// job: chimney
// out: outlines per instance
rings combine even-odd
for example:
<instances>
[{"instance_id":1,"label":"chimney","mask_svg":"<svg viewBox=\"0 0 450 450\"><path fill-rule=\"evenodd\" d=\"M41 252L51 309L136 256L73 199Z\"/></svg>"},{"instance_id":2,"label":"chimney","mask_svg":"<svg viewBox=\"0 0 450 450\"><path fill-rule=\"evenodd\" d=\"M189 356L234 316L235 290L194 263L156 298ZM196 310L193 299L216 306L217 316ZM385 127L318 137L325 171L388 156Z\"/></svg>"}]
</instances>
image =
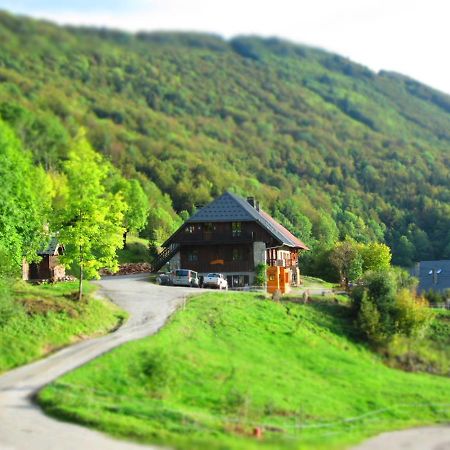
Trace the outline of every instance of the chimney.
<instances>
[{"instance_id":1,"label":"chimney","mask_svg":"<svg viewBox=\"0 0 450 450\"><path fill-rule=\"evenodd\" d=\"M258 211L260 210L260 202L253 197L247 197L247 202L254 208Z\"/></svg>"}]
</instances>

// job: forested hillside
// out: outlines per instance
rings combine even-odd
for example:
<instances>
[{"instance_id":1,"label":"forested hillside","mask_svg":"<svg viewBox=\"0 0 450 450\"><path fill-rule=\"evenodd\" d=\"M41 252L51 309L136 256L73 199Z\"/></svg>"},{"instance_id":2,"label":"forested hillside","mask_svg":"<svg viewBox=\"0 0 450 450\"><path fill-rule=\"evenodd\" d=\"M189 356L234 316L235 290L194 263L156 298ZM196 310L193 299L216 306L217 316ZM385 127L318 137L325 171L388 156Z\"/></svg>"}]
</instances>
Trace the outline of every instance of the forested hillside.
<instances>
[{"instance_id":1,"label":"forested hillside","mask_svg":"<svg viewBox=\"0 0 450 450\"><path fill-rule=\"evenodd\" d=\"M267 209L319 253L346 235L362 242L382 241L393 247L394 263L409 266L418 259L450 258L450 97L404 76L387 72L375 73L335 54L274 39L241 36L228 41L209 35L166 33L142 33L134 35L112 30L66 28L0 13L0 117L12 127L24 147L48 172L58 172L80 127L84 127L91 145L120 169L125 177L139 179L152 205L146 235L160 243L180 222L182 216L193 211L195 204L205 203L229 188L242 195L256 195Z\"/></svg>"}]
</instances>

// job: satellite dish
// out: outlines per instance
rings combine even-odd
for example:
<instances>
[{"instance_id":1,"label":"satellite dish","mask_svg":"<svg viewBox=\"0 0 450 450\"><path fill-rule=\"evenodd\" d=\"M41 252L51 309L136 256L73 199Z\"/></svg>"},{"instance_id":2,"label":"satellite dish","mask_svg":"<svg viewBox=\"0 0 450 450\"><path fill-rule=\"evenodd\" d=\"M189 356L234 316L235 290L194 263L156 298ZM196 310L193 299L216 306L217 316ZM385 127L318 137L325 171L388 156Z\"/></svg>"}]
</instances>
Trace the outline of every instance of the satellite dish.
<instances>
[{"instance_id":1,"label":"satellite dish","mask_svg":"<svg viewBox=\"0 0 450 450\"><path fill-rule=\"evenodd\" d=\"M433 273L433 270L431 270L427 273L430 275L434 274Z\"/></svg>"},{"instance_id":2,"label":"satellite dish","mask_svg":"<svg viewBox=\"0 0 450 450\"><path fill-rule=\"evenodd\" d=\"M442 269L439 269L435 272L438 274L440 274L442 271Z\"/></svg>"}]
</instances>

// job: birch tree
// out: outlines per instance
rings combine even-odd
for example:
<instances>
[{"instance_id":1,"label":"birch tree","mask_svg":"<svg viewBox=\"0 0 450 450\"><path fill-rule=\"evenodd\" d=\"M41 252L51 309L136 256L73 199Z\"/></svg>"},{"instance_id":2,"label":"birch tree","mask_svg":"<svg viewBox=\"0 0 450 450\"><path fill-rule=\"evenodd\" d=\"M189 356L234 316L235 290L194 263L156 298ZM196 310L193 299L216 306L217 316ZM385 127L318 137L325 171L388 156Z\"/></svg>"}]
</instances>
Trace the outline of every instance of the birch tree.
<instances>
[{"instance_id":1,"label":"birch tree","mask_svg":"<svg viewBox=\"0 0 450 450\"><path fill-rule=\"evenodd\" d=\"M104 183L108 173L108 166L100 154L96 153L82 134L75 141L73 148L69 151L69 158L65 164L64 169L67 179L67 198L61 215L63 220L59 237L60 241L65 247L65 253L62 258L62 262L67 266L76 266L79 274L79 301L83 298L83 279L88 278L98 278L100 268L107 268L112 271L116 271L118 267L116 252L122 246L123 226L123 213L126 207L120 192L114 194L107 192Z\"/></svg>"}]
</instances>

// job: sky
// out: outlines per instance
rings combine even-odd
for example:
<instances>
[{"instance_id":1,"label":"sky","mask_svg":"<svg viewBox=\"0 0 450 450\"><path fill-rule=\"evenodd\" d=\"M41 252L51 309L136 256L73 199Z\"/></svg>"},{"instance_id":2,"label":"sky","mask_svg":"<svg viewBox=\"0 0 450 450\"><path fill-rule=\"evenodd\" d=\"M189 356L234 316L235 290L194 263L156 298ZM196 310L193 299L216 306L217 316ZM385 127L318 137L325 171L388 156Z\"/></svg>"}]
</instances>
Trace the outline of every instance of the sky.
<instances>
[{"instance_id":1,"label":"sky","mask_svg":"<svg viewBox=\"0 0 450 450\"><path fill-rule=\"evenodd\" d=\"M62 24L90 25L110 27L132 31L170 30L211 32L228 38L239 34L251 34L281 37L298 43L310 45L338 53L377 71L381 69L402 73L450 94L450 60L449 56L450 32L450 1L446 0L128 0L124 1L112 0L0 0L0 8L12 12L50 20Z\"/></svg>"}]
</instances>

